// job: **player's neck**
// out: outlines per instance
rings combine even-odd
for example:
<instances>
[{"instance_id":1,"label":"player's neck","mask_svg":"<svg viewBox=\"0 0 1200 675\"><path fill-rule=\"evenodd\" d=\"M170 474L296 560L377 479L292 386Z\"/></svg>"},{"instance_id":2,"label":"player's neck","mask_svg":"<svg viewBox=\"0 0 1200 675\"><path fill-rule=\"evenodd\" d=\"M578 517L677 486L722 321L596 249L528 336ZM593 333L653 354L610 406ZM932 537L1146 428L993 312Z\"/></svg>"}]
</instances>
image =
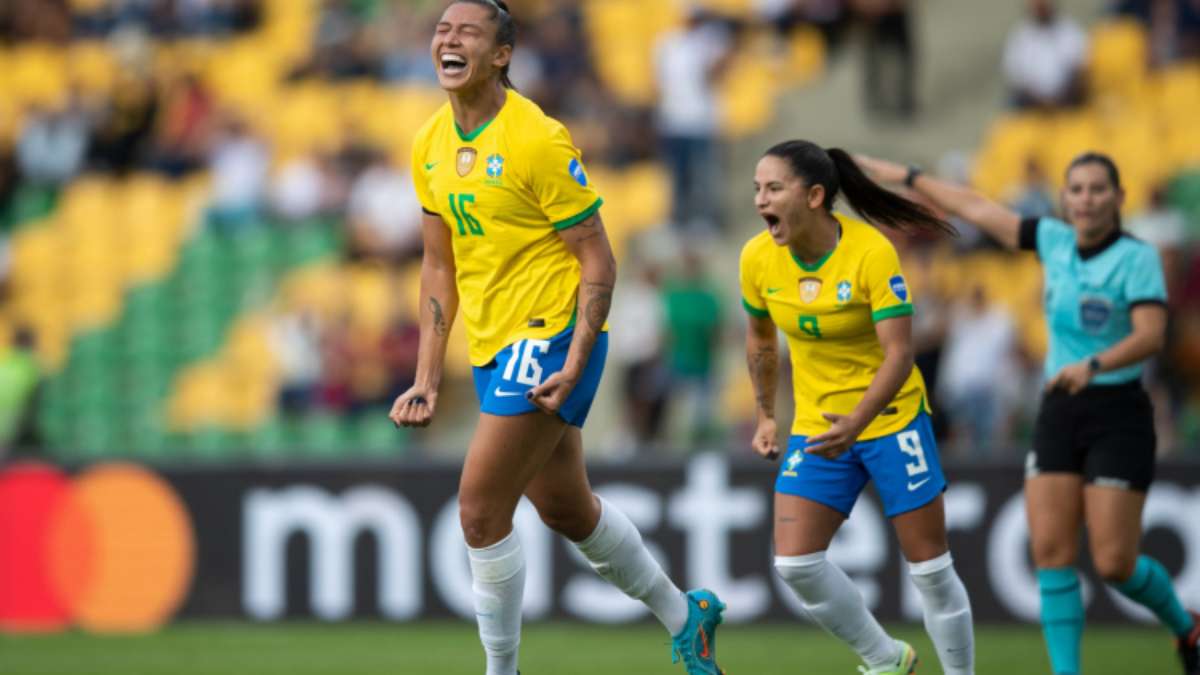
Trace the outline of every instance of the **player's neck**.
<instances>
[{"instance_id":1,"label":"player's neck","mask_svg":"<svg viewBox=\"0 0 1200 675\"><path fill-rule=\"evenodd\" d=\"M793 255L805 263L815 263L823 258L836 247L839 239L839 223L833 216L820 217L811 227L800 228L795 238L788 244Z\"/></svg>"},{"instance_id":2,"label":"player's neck","mask_svg":"<svg viewBox=\"0 0 1200 675\"><path fill-rule=\"evenodd\" d=\"M456 124L463 133L469 134L492 120L497 116L507 100L507 90L498 83L489 83L474 89L450 93L449 97Z\"/></svg>"},{"instance_id":3,"label":"player's neck","mask_svg":"<svg viewBox=\"0 0 1200 675\"><path fill-rule=\"evenodd\" d=\"M1084 251L1101 246L1119 232L1119 227L1114 223L1109 227L1090 232L1085 231L1081 229L1076 229L1076 245L1078 249Z\"/></svg>"}]
</instances>

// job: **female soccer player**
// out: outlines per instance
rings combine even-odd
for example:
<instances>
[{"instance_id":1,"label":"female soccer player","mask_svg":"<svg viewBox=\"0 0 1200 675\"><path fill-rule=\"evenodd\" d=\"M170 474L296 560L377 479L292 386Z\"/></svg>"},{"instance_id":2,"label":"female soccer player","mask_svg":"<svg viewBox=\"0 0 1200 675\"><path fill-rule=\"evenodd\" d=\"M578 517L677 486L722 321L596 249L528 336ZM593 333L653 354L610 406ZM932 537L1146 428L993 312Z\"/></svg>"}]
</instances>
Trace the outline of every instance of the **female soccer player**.
<instances>
[{"instance_id":1,"label":"female soccer player","mask_svg":"<svg viewBox=\"0 0 1200 675\"><path fill-rule=\"evenodd\" d=\"M1047 382L1026 467L1025 494L1032 549L1042 601L1043 631L1054 673L1079 674L1084 612L1076 570L1080 525L1086 525L1093 564L1101 577L1124 595L1153 611L1178 638L1177 646L1186 673L1200 673L1198 616L1184 610L1161 563L1138 552L1142 510L1153 475L1156 444L1151 404L1140 383L1143 362L1162 348L1167 318L1165 285L1156 249L1121 232L1120 214L1124 196L1117 167L1106 155L1089 153L1077 157L1068 167L1062 201L1067 223L1053 218L1022 220L1016 213L968 189L929 177L918 170L878 159L858 158L860 165L879 180L909 185L942 209L975 224L1007 248L1036 251L1044 267L1045 313L1051 337L1044 372Z\"/></svg>"},{"instance_id":2,"label":"female soccer player","mask_svg":"<svg viewBox=\"0 0 1200 675\"><path fill-rule=\"evenodd\" d=\"M724 607L710 591L680 592L646 549L638 531L624 514L592 493L586 474L580 432L600 380L607 347L606 323L617 267L598 211L601 205L566 129L512 89L506 74L515 44L515 24L504 3L491 0L457 0L448 6L436 27L431 50L440 83L450 100L420 131L414 143L412 166L418 195L424 211L419 360L415 385L396 400L389 416L399 426L427 426L435 415L448 335L461 300L481 415L462 470L459 497L461 523L468 549L478 623L489 675L516 674L525 566L512 518L520 496L527 495L549 527L569 538L603 578L648 606L674 637L673 651L690 674L716 675L714 632Z\"/></svg>"},{"instance_id":3,"label":"female soccer player","mask_svg":"<svg viewBox=\"0 0 1200 675\"><path fill-rule=\"evenodd\" d=\"M869 478L874 480L924 603L925 623L946 674L973 673L974 653L971 607L948 550L942 496L946 483L939 465L921 373L915 368L911 332L912 300L892 244L871 225L831 210L840 191L866 219L889 227L951 232L951 227L924 209L870 182L842 149L825 150L807 141L789 141L771 148L757 164L755 205L768 227L744 246L740 267L741 288L748 316L747 359L757 398L758 422L753 449L770 460L778 456L775 404L778 364L777 327L785 332L791 352L796 410L790 441L775 486L775 567L816 622L852 647L867 664L860 671L876 675L913 673L918 658L909 644L890 638L867 609L862 596L843 571L826 559L826 550Z\"/></svg>"}]
</instances>

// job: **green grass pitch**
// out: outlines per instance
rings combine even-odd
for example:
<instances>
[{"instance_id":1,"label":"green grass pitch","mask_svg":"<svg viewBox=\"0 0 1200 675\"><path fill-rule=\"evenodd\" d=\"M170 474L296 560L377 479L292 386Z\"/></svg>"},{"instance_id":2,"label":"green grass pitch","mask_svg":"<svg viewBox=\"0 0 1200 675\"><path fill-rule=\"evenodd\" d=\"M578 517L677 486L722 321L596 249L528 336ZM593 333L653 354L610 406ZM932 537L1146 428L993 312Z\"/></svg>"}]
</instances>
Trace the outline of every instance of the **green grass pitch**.
<instances>
[{"instance_id":1,"label":"green grass pitch","mask_svg":"<svg viewBox=\"0 0 1200 675\"><path fill-rule=\"evenodd\" d=\"M483 673L482 656L473 625L455 622L402 624L362 623L325 625L309 623L270 624L181 622L155 635L136 637L98 637L75 633L51 636L0 637L0 673L18 675L476 675ZM651 625L615 628L566 623L528 625L523 638L521 667L524 675L626 675L683 673L681 665L671 666L667 636ZM853 674L857 663L847 648L812 627L799 623L726 626L719 634L718 657L729 675L764 675ZM1161 629L1122 627L1090 627L1084 637L1084 669L1089 675L1170 674L1180 672L1169 636ZM1008 675L1048 673L1047 663L1037 627L979 627L977 631L978 673ZM918 625L893 626L895 635L913 643L920 655L919 675L941 673L932 646Z\"/></svg>"}]
</instances>

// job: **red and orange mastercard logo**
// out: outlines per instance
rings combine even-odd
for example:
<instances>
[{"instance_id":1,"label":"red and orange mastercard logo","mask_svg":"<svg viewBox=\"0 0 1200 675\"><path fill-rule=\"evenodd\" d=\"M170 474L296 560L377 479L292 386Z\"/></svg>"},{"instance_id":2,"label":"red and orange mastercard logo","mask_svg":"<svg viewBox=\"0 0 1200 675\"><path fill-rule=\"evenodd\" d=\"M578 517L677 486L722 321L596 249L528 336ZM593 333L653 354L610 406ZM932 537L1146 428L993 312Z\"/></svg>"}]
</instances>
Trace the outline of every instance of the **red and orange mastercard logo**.
<instances>
[{"instance_id":1,"label":"red and orange mastercard logo","mask_svg":"<svg viewBox=\"0 0 1200 675\"><path fill-rule=\"evenodd\" d=\"M193 577L195 540L189 513L171 487L156 474L134 464L114 463L97 465L72 478L52 466L23 462L0 470L0 632L44 632L61 630L74 625L95 632L138 632L154 629L170 619L185 599Z\"/></svg>"}]
</instances>

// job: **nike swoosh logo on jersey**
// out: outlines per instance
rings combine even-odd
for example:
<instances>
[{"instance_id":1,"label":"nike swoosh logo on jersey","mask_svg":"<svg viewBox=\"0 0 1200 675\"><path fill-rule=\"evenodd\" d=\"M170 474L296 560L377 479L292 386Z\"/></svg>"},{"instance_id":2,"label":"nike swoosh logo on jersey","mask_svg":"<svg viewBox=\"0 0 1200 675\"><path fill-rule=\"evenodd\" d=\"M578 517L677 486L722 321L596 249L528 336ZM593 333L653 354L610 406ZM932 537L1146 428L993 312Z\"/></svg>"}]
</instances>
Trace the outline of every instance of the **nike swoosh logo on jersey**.
<instances>
[{"instance_id":1,"label":"nike swoosh logo on jersey","mask_svg":"<svg viewBox=\"0 0 1200 675\"><path fill-rule=\"evenodd\" d=\"M497 387L494 392L495 397L510 397L521 396L523 392L517 391L510 392L502 390L500 387Z\"/></svg>"},{"instance_id":2,"label":"nike swoosh logo on jersey","mask_svg":"<svg viewBox=\"0 0 1200 675\"><path fill-rule=\"evenodd\" d=\"M768 295L771 295L776 293L782 290L782 288L768 288L767 291Z\"/></svg>"},{"instance_id":3,"label":"nike swoosh logo on jersey","mask_svg":"<svg viewBox=\"0 0 1200 675\"><path fill-rule=\"evenodd\" d=\"M426 171L430 171L434 169L441 162L434 162L432 163L426 163L424 166Z\"/></svg>"},{"instance_id":4,"label":"nike swoosh logo on jersey","mask_svg":"<svg viewBox=\"0 0 1200 675\"><path fill-rule=\"evenodd\" d=\"M915 483L910 481L907 485L907 489L911 492L916 490L929 481L932 478L927 478L922 480Z\"/></svg>"}]
</instances>

